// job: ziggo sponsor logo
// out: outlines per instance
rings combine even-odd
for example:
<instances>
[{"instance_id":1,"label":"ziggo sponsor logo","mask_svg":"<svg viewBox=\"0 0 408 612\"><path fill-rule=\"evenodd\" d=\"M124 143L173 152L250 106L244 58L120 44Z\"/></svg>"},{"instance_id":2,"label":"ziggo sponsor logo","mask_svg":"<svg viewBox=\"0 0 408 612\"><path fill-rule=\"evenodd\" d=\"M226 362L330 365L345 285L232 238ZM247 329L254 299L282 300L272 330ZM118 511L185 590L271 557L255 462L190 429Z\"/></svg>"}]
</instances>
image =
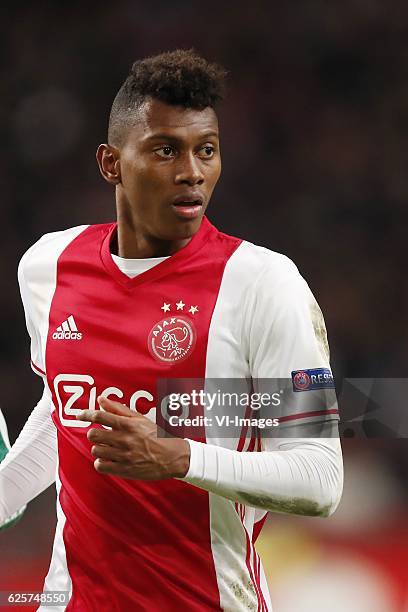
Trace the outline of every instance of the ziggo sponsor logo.
<instances>
[{"instance_id":1,"label":"ziggo sponsor logo","mask_svg":"<svg viewBox=\"0 0 408 612\"><path fill-rule=\"evenodd\" d=\"M58 405L60 419L62 424L68 427L77 427L81 428L88 427L90 422L76 420L75 416L85 409L96 410L101 409L96 400L99 395L117 400L123 398L124 394L122 390L116 387L109 387L97 393L97 389L94 378L90 375L76 374L60 374L55 377L53 385ZM149 391L141 389L134 392L126 403L131 410L137 411L137 403L142 397L150 402L154 401L153 395ZM146 416L154 421L156 409L152 406ZM81 407L77 406L81 399Z\"/></svg>"}]
</instances>

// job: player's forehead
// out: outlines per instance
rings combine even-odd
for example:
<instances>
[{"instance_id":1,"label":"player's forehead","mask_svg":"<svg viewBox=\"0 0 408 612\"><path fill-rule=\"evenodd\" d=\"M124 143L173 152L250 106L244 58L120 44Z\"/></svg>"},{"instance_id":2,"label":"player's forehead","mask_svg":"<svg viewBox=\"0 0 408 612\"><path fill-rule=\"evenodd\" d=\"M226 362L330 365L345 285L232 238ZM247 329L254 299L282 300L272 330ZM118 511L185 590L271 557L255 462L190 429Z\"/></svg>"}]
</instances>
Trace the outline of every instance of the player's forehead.
<instances>
[{"instance_id":1,"label":"player's forehead","mask_svg":"<svg viewBox=\"0 0 408 612\"><path fill-rule=\"evenodd\" d=\"M138 110L137 117L131 129L130 138L139 140L143 142L161 138L167 134L169 138L186 139L200 138L203 134L218 136L218 122L216 114L213 108L207 107L201 110L170 105L162 102L156 99L148 98Z\"/></svg>"}]
</instances>

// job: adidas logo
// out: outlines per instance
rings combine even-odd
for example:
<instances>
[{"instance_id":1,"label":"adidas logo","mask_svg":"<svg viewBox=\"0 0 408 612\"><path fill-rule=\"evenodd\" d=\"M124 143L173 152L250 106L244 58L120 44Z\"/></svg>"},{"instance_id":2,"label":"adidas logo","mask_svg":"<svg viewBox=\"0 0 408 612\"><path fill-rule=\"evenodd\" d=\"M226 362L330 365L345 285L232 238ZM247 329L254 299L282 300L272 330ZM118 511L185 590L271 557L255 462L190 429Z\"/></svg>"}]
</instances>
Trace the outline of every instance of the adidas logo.
<instances>
[{"instance_id":1,"label":"adidas logo","mask_svg":"<svg viewBox=\"0 0 408 612\"><path fill-rule=\"evenodd\" d=\"M82 340L82 333L78 331L75 321L73 316L71 314L60 326L59 325L51 337L55 340Z\"/></svg>"}]
</instances>

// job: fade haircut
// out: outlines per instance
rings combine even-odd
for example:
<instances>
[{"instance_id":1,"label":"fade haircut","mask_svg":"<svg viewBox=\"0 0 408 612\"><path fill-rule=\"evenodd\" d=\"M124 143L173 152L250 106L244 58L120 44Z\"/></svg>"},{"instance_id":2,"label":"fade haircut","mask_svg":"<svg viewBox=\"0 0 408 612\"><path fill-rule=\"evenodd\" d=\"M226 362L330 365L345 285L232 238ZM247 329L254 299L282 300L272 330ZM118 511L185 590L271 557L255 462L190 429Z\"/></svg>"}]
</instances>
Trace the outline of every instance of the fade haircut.
<instances>
[{"instance_id":1,"label":"fade haircut","mask_svg":"<svg viewBox=\"0 0 408 612\"><path fill-rule=\"evenodd\" d=\"M174 51L167 52L140 60L134 63L128 76L117 93L111 108L108 131L108 143L117 147L123 144L126 131L134 122L140 108L147 98L151 97L170 105L201 110L207 107L213 107L224 98L226 71L217 64L208 62L202 57L195 53L193 49L187 50L178 49Z\"/></svg>"}]
</instances>

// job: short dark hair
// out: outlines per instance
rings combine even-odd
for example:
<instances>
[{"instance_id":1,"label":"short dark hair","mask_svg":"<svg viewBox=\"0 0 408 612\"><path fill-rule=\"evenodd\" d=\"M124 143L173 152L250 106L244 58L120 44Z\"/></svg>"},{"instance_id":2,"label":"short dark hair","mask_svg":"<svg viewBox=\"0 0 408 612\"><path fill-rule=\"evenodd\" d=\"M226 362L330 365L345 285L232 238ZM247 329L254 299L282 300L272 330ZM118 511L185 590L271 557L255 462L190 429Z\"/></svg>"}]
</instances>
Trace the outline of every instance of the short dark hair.
<instances>
[{"instance_id":1,"label":"short dark hair","mask_svg":"<svg viewBox=\"0 0 408 612\"><path fill-rule=\"evenodd\" d=\"M147 97L152 97L170 105L201 110L207 107L213 107L224 98L226 70L218 64L208 62L192 49L186 50L178 49L173 51L145 58L134 63L128 76L119 90L113 102L109 119L108 138L109 144L118 145L122 142L125 129Z\"/></svg>"}]
</instances>

